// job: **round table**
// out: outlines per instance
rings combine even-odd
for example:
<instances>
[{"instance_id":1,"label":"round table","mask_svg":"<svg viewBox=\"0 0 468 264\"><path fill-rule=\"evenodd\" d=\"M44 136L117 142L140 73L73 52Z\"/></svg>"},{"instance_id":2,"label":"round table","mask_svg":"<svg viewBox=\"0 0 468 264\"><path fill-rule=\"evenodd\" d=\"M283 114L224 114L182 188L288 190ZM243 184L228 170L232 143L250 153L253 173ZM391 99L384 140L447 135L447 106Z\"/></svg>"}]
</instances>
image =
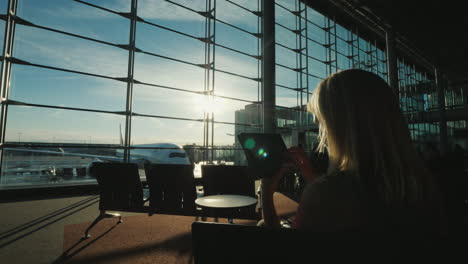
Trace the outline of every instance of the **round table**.
<instances>
[{"instance_id":1,"label":"round table","mask_svg":"<svg viewBox=\"0 0 468 264\"><path fill-rule=\"evenodd\" d=\"M201 197L195 200L196 204L201 207L219 209L235 209L252 206L257 203L257 199L253 197L241 195L221 194L219 195L212 195ZM233 218L228 218L229 223L233 223Z\"/></svg>"}]
</instances>

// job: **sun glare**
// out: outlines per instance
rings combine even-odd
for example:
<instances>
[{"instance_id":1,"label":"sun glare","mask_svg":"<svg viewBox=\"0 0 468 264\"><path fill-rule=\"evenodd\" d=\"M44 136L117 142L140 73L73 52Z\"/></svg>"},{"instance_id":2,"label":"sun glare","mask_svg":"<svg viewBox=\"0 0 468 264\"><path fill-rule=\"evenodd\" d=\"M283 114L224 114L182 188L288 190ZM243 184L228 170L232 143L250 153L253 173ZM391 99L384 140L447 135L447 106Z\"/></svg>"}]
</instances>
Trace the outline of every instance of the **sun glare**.
<instances>
[{"instance_id":1,"label":"sun glare","mask_svg":"<svg viewBox=\"0 0 468 264\"><path fill-rule=\"evenodd\" d=\"M198 95L194 97L194 107L197 109L194 111L200 111L210 113L212 112L220 114L225 108L222 99L216 97L203 95Z\"/></svg>"}]
</instances>

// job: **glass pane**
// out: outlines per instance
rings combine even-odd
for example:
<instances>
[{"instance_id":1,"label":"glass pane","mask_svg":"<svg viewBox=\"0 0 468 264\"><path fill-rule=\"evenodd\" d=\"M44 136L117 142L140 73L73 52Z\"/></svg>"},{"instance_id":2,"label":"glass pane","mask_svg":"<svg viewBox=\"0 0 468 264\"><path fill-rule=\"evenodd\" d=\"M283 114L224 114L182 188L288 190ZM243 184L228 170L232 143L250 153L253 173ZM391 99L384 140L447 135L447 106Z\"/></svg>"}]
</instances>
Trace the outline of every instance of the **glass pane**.
<instances>
[{"instance_id":1,"label":"glass pane","mask_svg":"<svg viewBox=\"0 0 468 264\"><path fill-rule=\"evenodd\" d=\"M35 24L84 36L117 44L128 44L129 40L129 35L130 23L128 19L118 15L90 6L74 1L52 0L44 0L40 1L34 0L20 0L17 12L19 16ZM112 9L117 11L122 10L118 1L95 1L97 5L102 6L104 2L113 7Z\"/></svg>"},{"instance_id":2,"label":"glass pane","mask_svg":"<svg viewBox=\"0 0 468 264\"><path fill-rule=\"evenodd\" d=\"M308 81L309 79L309 92L313 92L317 86L322 80L322 79L310 76L309 75Z\"/></svg>"},{"instance_id":3,"label":"glass pane","mask_svg":"<svg viewBox=\"0 0 468 264\"><path fill-rule=\"evenodd\" d=\"M232 73L237 74L251 78L258 78L259 76L258 64L258 60L235 52L224 49L217 49L215 56L215 68Z\"/></svg>"},{"instance_id":4,"label":"glass pane","mask_svg":"<svg viewBox=\"0 0 468 264\"><path fill-rule=\"evenodd\" d=\"M377 60L378 71L381 72L386 72L386 63L379 60L378 62Z\"/></svg>"},{"instance_id":5,"label":"glass pane","mask_svg":"<svg viewBox=\"0 0 468 264\"><path fill-rule=\"evenodd\" d=\"M4 20L0 20L0 56L3 56L4 40L5 40L4 36L5 32L5 26L6 24Z\"/></svg>"},{"instance_id":6,"label":"glass pane","mask_svg":"<svg viewBox=\"0 0 468 264\"><path fill-rule=\"evenodd\" d=\"M220 44L227 47L252 55L259 55L258 44L258 38L252 35L221 23L216 23L216 43ZM216 48L216 53L224 49L220 48Z\"/></svg>"},{"instance_id":7,"label":"glass pane","mask_svg":"<svg viewBox=\"0 0 468 264\"><path fill-rule=\"evenodd\" d=\"M238 142L238 134L242 132L253 132L253 130L260 132L260 129L254 129L250 127L241 126L237 125L219 124L215 124L214 144L213 159L214 162L241 165L247 165L243 150Z\"/></svg>"},{"instance_id":8,"label":"glass pane","mask_svg":"<svg viewBox=\"0 0 468 264\"><path fill-rule=\"evenodd\" d=\"M236 116L236 112L243 109L252 103L248 103L241 101L233 100L220 98L216 98L216 97L212 100L205 100L205 108L209 112L213 111L215 120L221 122L228 122L233 123L237 121Z\"/></svg>"},{"instance_id":9,"label":"glass pane","mask_svg":"<svg viewBox=\"0 0 468 264\"><path fill-rule=\"evenodd\" d=\"M338 68L343 69L353 68L352 67L352 61L345 56L338 54L337 60L338 64Z\"/></svg>"},{"instance_id":10,"label":"glass pane","mask_svg":"<svg viewBox=\"0 0 468 264\"><path fill-rule=\"evenodd\" d=\"M291 88L299 88L298 85L297 77L298 74L294 71L282 67L276 66L276 84L285 86Z\"/></svg>"},{"instance_id":11,"label":"glass pane","mask_svg":"<svg viewBox=\"0 0 468 264\"><path fill-rule=\"evenodd\" d=\"M291 31L277 25L275 27L275 32L276 42L293 49L296 48L296 34Z\"/></svg>"},{"instance_id":12,"label":"glass pane","mask_svg":"<svg viewBox=\"0 0 468 264\"><path fill-rule=\"evenodd\" d=\"M119 115L66 110L24 106L19 106L9 105L8 112L6 130L6 142L17 142L19 134L22 142L33 143L37 142L52 143L100 144L120 144L119 131L119 126L125 123L125 118Z\"/></svg>"},{"instance_id":13,"label":"glass pane","mask_svg":"<svg viewBox=\"0 0 468 264\"><path fill-rule=\"evenodd\" d=\"M8 5L8 0L0 0L0 14L5 14L7 13Z\"/></svg>"},{"instance_id":14,"label":"glass pane","mask_svg":"<svg viewBox=\"0 0 468 264\"><path fill-rule=\"evenodd\" d=\"M246 8L252 11L256 11L260 9L260 5L259 1L243 0L231 0L231 2L233 2Z\"/></svg>"},{"instance_id":15,"label":"glass pane","mask_svg":"<svg viewBox=\"0 0 468 264\"><path fill-rule=\"evenodd\" d=\"M281 46L277 45L275 50L276 52L276 58L275 58L277 63L287 66L291 68L295 68L297 67L296 56L299 55L295 52L289 49L287 49Z\"/></svg>"},{"instance_id":16,"label":"glass pane","mask_svg":"<svg viewBox=\"0 0 468 264\"><path fill-rule=\"evenodd\" d=\"M215 94L230 97L252 101L258 101L260 97L259 91L259 82L235 76L220 72L215 72Z\"/></svg>"},{"instance_id":17,"label":"glass pane","mask_svg":"<svg viewBox=\"0 0 468 264\"><path fill-rule=\"evenodd\" d=\"M276 91L276 105L280 106L289 107L297 107L298 105L298 97L297 92L292 90L282 88L277 86Z\"/></svg>"},{"instance_id":18,"label":"glass pane","mask_svg":"<svg viewBox=\"0 0 468 264\"><path fill-rule=\"evenodd\" d=\"M275 5L275 22L280 24L291 29L297 29L296 25L297 21L297 16L293 15L290 11L283 8L277 5Z\"/></svg>"},{"instance_id":19,"label":"glass pane","mask_svg":"<svg viewBox=\"0 0 468 264\"><path fill-rule=\"evenodd\" d=\"M258 23L258 17L252 13L245 10L226 1L216 1L216 18L220 20L236 26L240 28L248 31L252 33L256 33L259 31L257 23ZM242 6L246 6L248 2L255 2L250 4L253 8L250 10L255 10L257 5L255 1L242 1L242 3L238 3ZM216 25L217 27L222 23L217 23Z\"/></svg>"},{"instance_id":20,"label":"glass pane","mask_svg":"<svg viewBox=\"0 0 468 264\"><path fill-rule=\"evenodd\" d=\"M298 95L298 99L299 105L305 106L308 102L309 98L308 97L308 93L303 92L299 92Z\"/></svg>"},{"instance_id":21,"label":"glass pane","mask_svg":"<svg viewBox=\"0 0 468 264\"><path fill-rule=\"evenodd\" d=\"M92 73L114 77L122 77L127 76L128 66L128 51L122 49L93 42L39 29L17 25L16 30L14 56L18 58L32 63L80 71L88 73Z\"/></svg>"},{"instance_id":22,"label":"glass pane","mask_svg":"<svg viewBox=\"0 0 468 264\"><path fill-rule=\"evenodd\" d=\"M165 1L154 0L152 1L138 1L138 16L149 22L191 35L197 37L205 37L205 19L202 15ZM180 1L178 2L185 6L192 6L198 11L204 11L207 9L200 5L206 1Z\"/></svg>"},{"instance_id":23,"label":"glass pane","mask_svg":"<svg viewBox=\"0 0 468 264\"><path fill-rule=\"evenodd\" d=\"M188 144L202 145L203 141L203 122L159 118L143 117L134 117L132 120L132 146L135 146L139 144L166 143L173 143L182 146Z\"/></svg>"},{"instance_id":24,"label":"glass pane","mask_svg":"<svg viewBox=\"0 0 468 264\"><path fill-rule=\"evenodd\" d=\"M327 39L326 38L327 35L325 31L316 25L311 23L308 23L307 26L307 30L308 38L314 42L321 44L325 44Z\"/></svg>"},{"instance_id":25,"label":"glass pane","mask_svg":"<svg viewBox=\"0 0 468 264\"><path fill-rule=\"evenodd\" d=\"M206 8L206 2L204 1L183 0L173 0L171 1L181 5L182 5L188 8L193 9L197 11L204 11ZM152 3L160 2L161 1L155 0L146 0L147 2Z\"/></svg>"},{"instance_id":26,"label":"glass pane","mask_svg":"<svg viewBox=\"0 0 468 264\"><path fill-rule=\"evenodd\" d=\"M144 51L156 54L197 64L204 64L205 56L205 44L201 41L191 38L169 31L162 29L143 23L137 23L136 38L136 46Z\"/></svg>"},{"instance_id":27,"label":"glass pane","mask_svg":"<svg viewBox=\"0 0 468 264\"><path fill-rule=\"evenodd\" d=\"M281 135L282 134L287 133L291 133L287 130L293 129L297 129L300 124L299 120L302 113L304 113L305 112L298 111L295 109L281 108L277 108L276 112L277 120L277 127L279 128L288 129L286 130L280 130ZM291 146L290 144L286 142L287 146Z\"/></svg>"},{"instance_id":28,"label":"glass pane","mask_svg":"<svg viewBox=\"0 0 468 264\"><path fill-rule=\"evenodd\" d=\"M9 98L15 100L30 103L71 107L113 111L124 111L126 104L126 96L127 84L123 82L59 71L35 67L20 65L12 65L10 93Z\"/></svg>"},{"instance_id":29,"label":"glass pane","mask_svg":"<svg viewBox=\"0 0 468 264\"><path fill-rule=\"evenodd\" d=\"M294 0L275 0L276 3L288 9L293 11L296 10L296 2L298 1Z\"/></svg>"},{"instance_id":30,"label":"glass pane","mask_svg":"<svg viewBox=\"0 0 468 264\"><path fill-rule=\"evenodd\" d=\"M369 42L361 38L360 37L358 42L359 44L359 49L362 49L360 50L365 51L369 50Z\"/></svg>"},{"instance_id":31,"label":"glass pane","mask_svg":"<svg viewBox=\"0 0 468 264\"><path fill-rule=\"evenodd\" d=\"M311 41L309 41L308 44L308 55L318 60L322 61L326 61L327 59L328 49L321 45Z\"/></svg>"},{"instance_id":32,"label":"glass pane","mask_svg":"<svg viewBox=\"0 0 468 264\"><path fill-rule=\"evenodd\" d=\"M171 90L136 84L134 87L134 104L133 109L136 113L160 116L165 116L181 118L199 119L203 119L203 107L205 106L202 102L205 96L197 94Z\"/></svg>"},{"instance_id":33,"label":"glass pane","mask_svg":"<svg viewBox=\"0 0 468 264\"><path fill-rule=\"evenodd\" d=\"M324 78L328 77L327 76L327 69L328 65L325 64L316 60L310 59L309 62L309 74L311 74L317 77Z\"/></svg>"},{"instance_id":34,"label":"glass pane","mask_svg":"<svg viewBox=\"0 0 468 264\"><path fill-rule=\"evenodd\" d=\"M135 64L134 77L139 81L152 84L166 86L194 91L204 91L204 81L205 69L195 66L169 60L148 55L136 53L135 58Z\"/></svg>"},{"instance_id":35,"label":"glass pane","mask_svg":"<svg viewBox=\"0 0 468 264\"><path fill-rule=\"evenodd\" d=\"M341 38L343 40L348 40L349 32L350 31L338 24L336 24L336 33L337 37Z\"/></svg>"},{"instance_id":36,"label":"glass pane","mask_svg":"<svg viewBox=\"0 0 468 264\"><path fill-rule=\"evenodd\" d=\"M260 104L246 104L243 109L240 109L235 112L235 123L240 125L236 125L236 129L240 129L245 132L250 131L252 131L249 129L255 129L250 126L245 126L241 124L249 125L254 125L261 126L262 124L262 108ZM236 130L237 134L238 130Z\"/></svg>"},{"instance_id":37,"label":"glass pane","mask_svg":"<svg viewBox=\"0 0 468 264\"><path fill-rule=\"evenodd\" d=\"M318 12L311 8L307 7L307 13L309 22L310 21L316 25L322 28L326 27L325 26L325 16L324 16Z\"/></svg>"},{"instance_id":38,"label":"glass pane","mask_svg":"<svg viewBox=\"0 0 468 264\"><path fill-rule=\"evenodd\" d=\"M338 52L343 54L344 55L352 55L348 53L349 49L349 44L343 40L337 39L337 48L338 48L337 50Z\"/></svg>"},{"instance_id":39,"label":"glass pane","mask_svg":"<svg viewBox=\"0 0 468 264\"><path fill-rule=\"evenodd\" d=\"M83 0L84 2L88 2L92 4L100 6L114 11L125 12L130 12L131 5L131 1L113 0L108 0L104 1L100 0ZM55 0L58 1L62 1L60 0ZM29 0L32 1L34 0Z\"/></svg>"},{"instance_id":40,"label":"glass pane","mask_svg":"<svg viewBox=\"0 0 468 264\"><path fill-rule=\"evenodd\" d=\"M235 125L225 124L214 124L215 131L214 136L214 146L217 147L232 147L234 144L236 139L235 137L236 127Z\"/></svg>"}]
</instances>

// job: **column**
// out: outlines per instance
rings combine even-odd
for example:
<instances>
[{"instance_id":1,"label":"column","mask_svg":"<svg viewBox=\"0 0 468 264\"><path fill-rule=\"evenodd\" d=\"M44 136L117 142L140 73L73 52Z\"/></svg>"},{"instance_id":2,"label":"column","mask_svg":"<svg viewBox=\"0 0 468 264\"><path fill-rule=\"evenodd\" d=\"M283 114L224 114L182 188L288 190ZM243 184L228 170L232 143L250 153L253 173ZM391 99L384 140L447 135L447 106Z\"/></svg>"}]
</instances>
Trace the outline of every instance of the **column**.
<instances>
[{"instance_id":1,"label":"column","mask_svg":"<svg viewBox=\"0 0 468 264\"><path fill-rule=\"evenodd\" d=\"M434 69L435 81L435 85L436 85L439 110L439 115L440 137L440 150L442 155L447 154L448 150L448 141L447 122L445 104L445 93L444 93L446 82L444 78L440 72L437 68Z\"/></svg>"},{"instance_id":2,"label":"column","mask_svg":"<svg viewBox=\"0 0 468 264\"><path fill-rule=\"evenodd\" d=\"M390 29L386 31L386 43L387 63L387 67L388 81L389 85L393 90L396 96L399 98L398 75L397 61L396 57L395 46L395 40L393 32L393 31L390 27Z\"/></svg>"},{"instance_id":3,"label":"column","mask_svg":"<svg viewBox=\"0 0 468 264\"><path fill-rule=\"evenodd\" d=\"M274 133L276 128L275 111L276 100L275 99L275 1L271 0L262 0L262 7L263 12L262 27L263 34L262 41L262 51L263 56L262 69L262 77L263 121L263 129L264 133Z\"/></svg>"}]
</instances>

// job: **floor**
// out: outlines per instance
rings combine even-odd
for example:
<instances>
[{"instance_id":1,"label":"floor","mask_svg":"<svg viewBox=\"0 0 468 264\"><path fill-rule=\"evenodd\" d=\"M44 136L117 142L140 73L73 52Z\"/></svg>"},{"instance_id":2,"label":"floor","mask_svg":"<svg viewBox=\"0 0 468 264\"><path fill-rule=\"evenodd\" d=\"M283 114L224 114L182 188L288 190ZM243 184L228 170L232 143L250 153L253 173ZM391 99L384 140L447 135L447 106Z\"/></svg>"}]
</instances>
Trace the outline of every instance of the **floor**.
<instances>
[{"instance_id":1,"label":"floor","mask_svg":"<svg viewBox=\"0 0 468 264\"><path fill-rule=\"evenodd\" d=\"M30 264L40 264L53 263L63 253L63 248L64 226L66 225L93 221L98 214L98 195L80 196L62 198L33 200L13 202L0 202L0 248L0 263ZM122 213L122 216L135 215L135 213ZM261 181L256 181L256 191Z\"/></svg>"},{"instance_id":2,"label":"floor","mask_svg":"<svg viewBox=\"0 0 468 264\"><path fill-rule=\"evenodd\" d=\"M98 214L98 195L92 195L90 196L79 196L63 198L32 200L12 202L0 202L0 249L0 263L33 264L53 263L63 253L63 248L64 226L66 225L93 221ZM258 190L260 181L255 181L255 189ZM122 213L122 216L135 215L135 213Z\"/></svg>"},{"instance_id":3,"label":"floor","mask_svg":"<svg viewBox=\"0 0 468 264\"><path fill-rule=\"evenodd\" d=\"M31 264L53 263L61 254L63 249L64 226L69 224L80 223L94 220L98 213L98 196L80 196L76 197L15 202L0 203L0 212L2 212L0 219L0 263ZM121 215L132 215L131 213Z\"/></svg>"}]
</instances>

